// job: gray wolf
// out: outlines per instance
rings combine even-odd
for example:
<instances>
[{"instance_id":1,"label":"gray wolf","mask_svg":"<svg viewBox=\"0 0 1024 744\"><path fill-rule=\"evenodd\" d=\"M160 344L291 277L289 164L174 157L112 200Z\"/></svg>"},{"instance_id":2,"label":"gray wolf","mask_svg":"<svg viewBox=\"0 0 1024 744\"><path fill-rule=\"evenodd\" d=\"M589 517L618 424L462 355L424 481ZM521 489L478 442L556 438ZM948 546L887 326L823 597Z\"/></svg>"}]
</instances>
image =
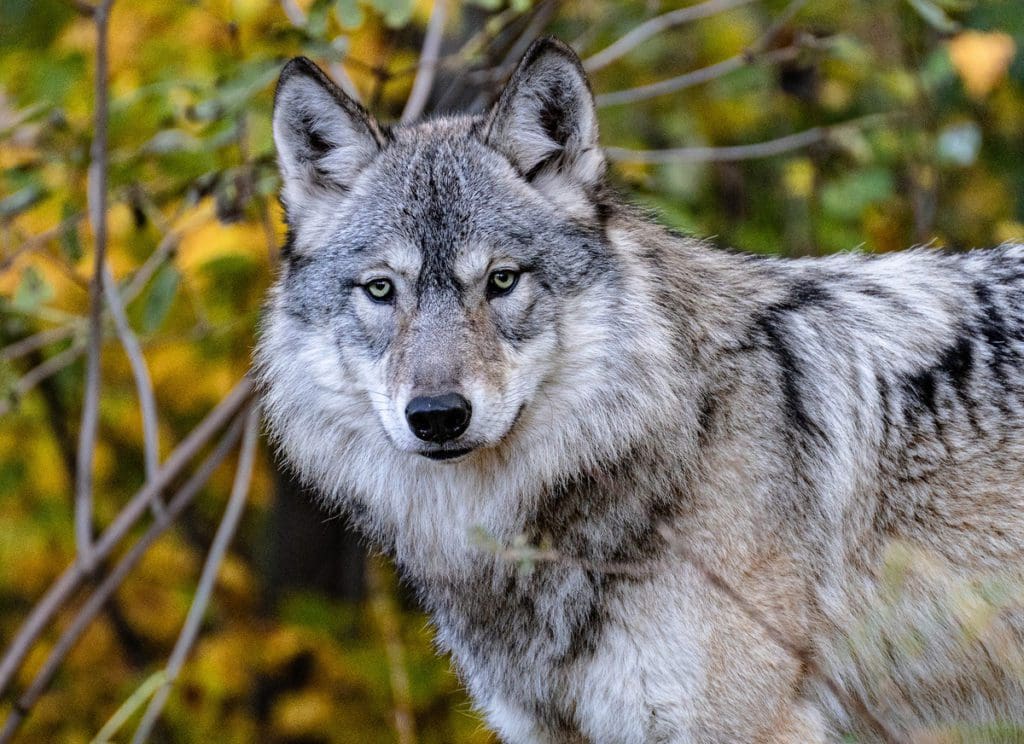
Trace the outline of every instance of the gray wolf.
<instances>
[{"instance_id":1,"label":"gray wolf","mask_svg":"<svg viewBox=\"0 0 1024 744\"><path fill-rule=\"evenodd\" d=\"M790 260L746 256L674 234L619 198L607 184L591 92L576 55L560 42L545 38L531 47L489 114L435 118L404 126L382 126L305 59L292 60L280 75L273 122L290 236L263 321L256 359L269 431L294 468L334 506L346 509L417 590L475 703L506 742L821 742L875 736L835 691L859 702L901 741L967 737L973 726L1024 723L1024 622L1019 589L1024 542L1024 245L961 254L925 248L882 257L853 254ZM760 621L710 583L691 557L746 599ZM506 547L533 547L549 560L511 561ZM809 654L802 659L781 645L769 626Z\"/></svg>"}]
</instances>

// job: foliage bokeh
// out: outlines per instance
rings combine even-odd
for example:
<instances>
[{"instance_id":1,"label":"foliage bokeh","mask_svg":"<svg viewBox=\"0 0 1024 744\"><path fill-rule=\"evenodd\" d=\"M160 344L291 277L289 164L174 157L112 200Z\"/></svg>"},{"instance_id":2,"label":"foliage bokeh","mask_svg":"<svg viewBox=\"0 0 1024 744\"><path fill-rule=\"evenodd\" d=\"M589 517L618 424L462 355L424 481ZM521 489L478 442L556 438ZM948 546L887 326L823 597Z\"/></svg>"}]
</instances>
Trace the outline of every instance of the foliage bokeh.
<instances>
[{"instance_id":1,"label":"foliage bokeh","mask_svg":"<svg viewBox=\"0 0 1024 744\"><path fill-rule=\"evenodd\" d=\"M654 36L592 76L596 94L630 89L750 52L737 70L678 92L600 109L603 143L633 150L749 144L819 127L830 128L817 143L769 158L707 161L685 153L669 164L617 162L612 175L623 190L675 228L752 251L806 256L854 248L888 252L918 243L962 249L1024 238L1024 18L1017 0L817 0L776 26L769 49L793 48L775 62L751 51L791 4L766 0L747 3ZM397 119L408 96L433 2L423 0L196 1L125 0L114 5L110 38L110 262L143 345L159 404L163 455L225 394L248 367L259 310L284 235L270 129L273 83L284 59L302 53L347 76L369 107L385 120ZM72 1L0 0L0 348L50 328L68 332L24 356L0 355L0 648L34 602L74 556L71 496L84 371L80 358L26 389L26 375L57 355L81 356L93 241L86 213L89 148L93 135L94 28ZM446 660L434 655L428 626L385 571L374 603L342 600L300 587L276 587L265 558L281 495L271 459L263 453L242 531L222 569L201 639L177 686L158 734L161 741L394 742L387 628L397 623L419 739L425 742L489 742ZM224 466L178 527L160 540L83 639L23 730L26 741L88 742L113 711L162 662L178 633L232 478ZM573 3L480 0L452 4L431 109L484 107L521 39L546 29L592 55L654 15L689 3L642 0ZM95 459L96 523L106 524L144 478L141 423L128 363L115 344L104 348L100 440ZM26 683L74 610L71 606L30 657L19 679ZM466 96L465 79L481 92Z\"/></svg>"}]
</instances>

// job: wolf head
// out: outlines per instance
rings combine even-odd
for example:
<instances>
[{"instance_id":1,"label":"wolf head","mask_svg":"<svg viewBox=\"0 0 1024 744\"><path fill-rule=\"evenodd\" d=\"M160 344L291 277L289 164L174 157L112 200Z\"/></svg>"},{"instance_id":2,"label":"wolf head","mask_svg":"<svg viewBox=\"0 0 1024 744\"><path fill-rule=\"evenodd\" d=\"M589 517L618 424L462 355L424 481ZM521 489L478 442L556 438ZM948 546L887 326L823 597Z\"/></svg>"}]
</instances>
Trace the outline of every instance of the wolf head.
<instances>
[{"instance_id":1,"label":"wolf head","mask_svg":"<svg viewBox=\"0 0 1024 744\"><path fill-rule=\"evenodd\" d=\"M607 233L603 158L592 96L577 56L562 43L547 38L532 45L489 114L434 119L403 127L384 127L305 58L293 60L283 70L276 95L273 127L283 181L282 193L290 234L284 264L267 312L257 356L270 426L300 469L328 489L345 487L359 461L364 474L372 467L435 469L495 456L508 463L517 431L530 430L534 446L546 438L554 451L604 435L597 429L629 429L607 404L630 396L597 383L597 377L634 358L622 350L658 324L630 318L619 304L631 281ZM617 370L616 378L643 388L644 370ZM338 458L350 464L327 472Z\"/></svg>"}]
</instances>

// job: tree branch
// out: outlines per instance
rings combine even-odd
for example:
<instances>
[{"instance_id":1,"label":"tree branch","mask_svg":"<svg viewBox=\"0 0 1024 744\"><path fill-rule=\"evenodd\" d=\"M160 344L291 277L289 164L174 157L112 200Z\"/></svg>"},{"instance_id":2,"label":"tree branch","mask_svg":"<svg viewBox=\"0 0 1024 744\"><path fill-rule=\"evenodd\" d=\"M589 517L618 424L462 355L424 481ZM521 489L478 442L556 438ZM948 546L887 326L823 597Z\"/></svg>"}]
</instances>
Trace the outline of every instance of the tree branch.
<instances>
[{"instance_id":1,"label":"tree branch","mask_svg":"<svg viewBox=\"0 0 1024 744\"><path fill-rule=\"evenodd\" d=\"M48 358L43 362L30 370L16 381L8 397L0 400L0 416L6 415L20 399L42 382L74 362L83 352L85 345L83 341L77 340L70 347Z\"/></svg>"},{"instance_id":2,"label":"tree branch","mask_svg":"<svg viewBox=\"0 0 1024 744\"><path fill-rule=\"evenodd\" d=\"M154 522L103 580L64 630L26 691L19 697L0 734L0 744L10 741L41 695L46 691L67 655L71 652L82 635L153 543L169 528L191 502L237 442L242 433L242 418L239 414L216 446L193 475L178 491Z\"/></svg>"},{"instance_id":3,"label":"tree branch","mask_svg":"<svg viewBox=\"0 0 1024 744\"><path fill-rule=\"evenodd\" d=\"M722 77L734 71L758 62L770 64L794 59L799 53L800 47L793 45L766 53L756 54L745 51L717 63L650 84L594 96L596 105L601 108L634 103L700 85Z\"/></svg>"},{"instance_id":4,"label":"tree branch","mask_svg":"<svg viewBox=\"0 0 1024 744\"><path fill-rule=\"evenodd\" d=\"M90 317L85 389L77 458L77 478L75 492L75 530L77 550L83 566L90 572L95 566L91 529L92 507L92 463L96 442L100 388L100 355L102 343L103 277L107 239L107 148L108 94L107 78L108 70L107 48L110 10L114 0L103 0L95 9L93 16L97 31L95 83L95 131L91 149L91 162L89 170L89 211L94 233L95 247L94 267L90 287Z\"/></svg>"},{"instance_id":5,"label":"tree branch","mask_svg":"<svg viewBox=\"0 0 1024 744\"><path fill-rule=\"evenodd\" d=\"M632 103L673 92L704 83L723 76L739 68L758 62L773 63L793 59L800 51L802 44L796 44L780 49L767 52L767 48L773 43L784 26L789 23L808 0L793 0L782 12L769 28L746 49L735 56L714 64L672 78L647 85L595 96L596 105L602 107Z\"/></svg>"},{"instance_id":6,"label":"tree branch","mask_svg":"<svg viewBox=\"0 0 1024 744\"><path fill-rule=\"evenodd\" d=\"M154 493L159 493L181 474L199 451L249 400L252 394L252 382L247 376L204 418L167 458L154 480L145 484L122 509L95 543L94 553L97 560L105 559L134 526L145 512L151 501ZM61 607L67 602L89 574L80 559L76 559L50 587L33 608L11 641L0 661L0 696L7 689L35 642Z\"/></svg>"},{"instance_id":7,"label":"tree branch","mask_svg":"<svg viewBox=\"0 0 1024 744\"><path fill-rule=\"evenodd\" d=\"M114 321L116 332L127 356L132 370L139 401L144 443L144 458L147 483L155 478L159 467L158 413L152 383L140 344L127 319L116 284L108 268L104 265L102 272L104 295ZM153 498L152 505L157 514L163 506L158 492Z\"/></svg>"},{"instance_id":8,"label":"tree branch","mask_svg":"<svg viewBox=\"0 0 1024 744\"><path fill-rule=\"evenodd\" d=\"M247 414L240 456L230 497L202 571L199 583L180 635L165 668L166 676L164 683L152 697L132 740L132 744L143 744L148 738L169 696L172 687L198 635L203 617L210 598L219 569L240 520L249 491L258 439L259 423L258 406L252 405Z\"/></svg>"},{"instance_id":9,"label":"tree branch","mask_svg":"<svg viewBox=\"0 0 1024 744\"><path fill-rule=\"evenodd\" d=\"M584 60L583 64L586 71L592 73L605 67L625 55L650 38L672 28L754 2L756 0L706 0L706 2L678 9L652 18L637 26L605 48Z\"/></svg>"},{"instance_id":10,"label":"tree branch","mask_svg":"<svg viewBox=\"0 0 1024 744\"><path fill-rule=\"evenodd\" d=\"M448 11L448 0L435 0L424 38L420 58L421 65L418 69L405 107L401 116L401 123L408 123L417 119L422 114L432 90Z\"/></svg>"},{"instance_id":11,"label":"tree branch","mask_svg":"<svg viewBox=\"0 0 1024 744\"><path fill-rule=\"evenodd\" d=\"M613 147L605 148L605 154L611 161L620 162L661 164L679 162L697 163L702 162L726 162L771 157L829 140L838 132L867 127L889 121L895 114L874 114L838 124L813 128L771 140L747 145L727 146L688 147L658 150L635 150Z\"/></svg>"},{"instance_id":12,"label":"tree branch","mask_svg":"<svg viewBox=\"0 0 1024 744\"><path fill-rule=\"evenodd\" d=\"M55 343L74 335L77 329L73 324L43 330L12 343L0 350L0 359L11 361L34 352L51 343Z\"/></svg>"},{"instance_id":13,"label":"tree branch","mask_svg":"<svg viewBox=\"0 0 1024 744\"><path fill-rule=\"evenodd\" d=\"M66 231L75 226L85 218L85 213L79 213L67 217L55 226L40 233L27 238L7 256L0 260L0 272L8 270L20 256L34 251L46 246L50 241L59 237Z\"/></svg>"}]
</instances>

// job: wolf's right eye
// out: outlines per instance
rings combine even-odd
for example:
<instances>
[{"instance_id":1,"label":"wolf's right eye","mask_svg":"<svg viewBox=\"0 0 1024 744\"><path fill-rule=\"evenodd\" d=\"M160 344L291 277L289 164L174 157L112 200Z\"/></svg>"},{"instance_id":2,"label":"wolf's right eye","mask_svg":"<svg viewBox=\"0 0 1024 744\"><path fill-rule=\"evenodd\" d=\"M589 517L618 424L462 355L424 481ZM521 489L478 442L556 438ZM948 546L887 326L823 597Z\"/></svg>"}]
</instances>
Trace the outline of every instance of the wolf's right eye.
<instances>
[{"instance_id":1,"label":"wolf's right eye","mask_svg":"<svg viewBox=\"0 0 1024 744\"><path fill-rule=\"evenodd\" d=\"M370 299L376 302L383 303L391 302L394 292L393 284L389 279L379 278L368 282L363 287Z\"/></svg>"}]
</instances>

